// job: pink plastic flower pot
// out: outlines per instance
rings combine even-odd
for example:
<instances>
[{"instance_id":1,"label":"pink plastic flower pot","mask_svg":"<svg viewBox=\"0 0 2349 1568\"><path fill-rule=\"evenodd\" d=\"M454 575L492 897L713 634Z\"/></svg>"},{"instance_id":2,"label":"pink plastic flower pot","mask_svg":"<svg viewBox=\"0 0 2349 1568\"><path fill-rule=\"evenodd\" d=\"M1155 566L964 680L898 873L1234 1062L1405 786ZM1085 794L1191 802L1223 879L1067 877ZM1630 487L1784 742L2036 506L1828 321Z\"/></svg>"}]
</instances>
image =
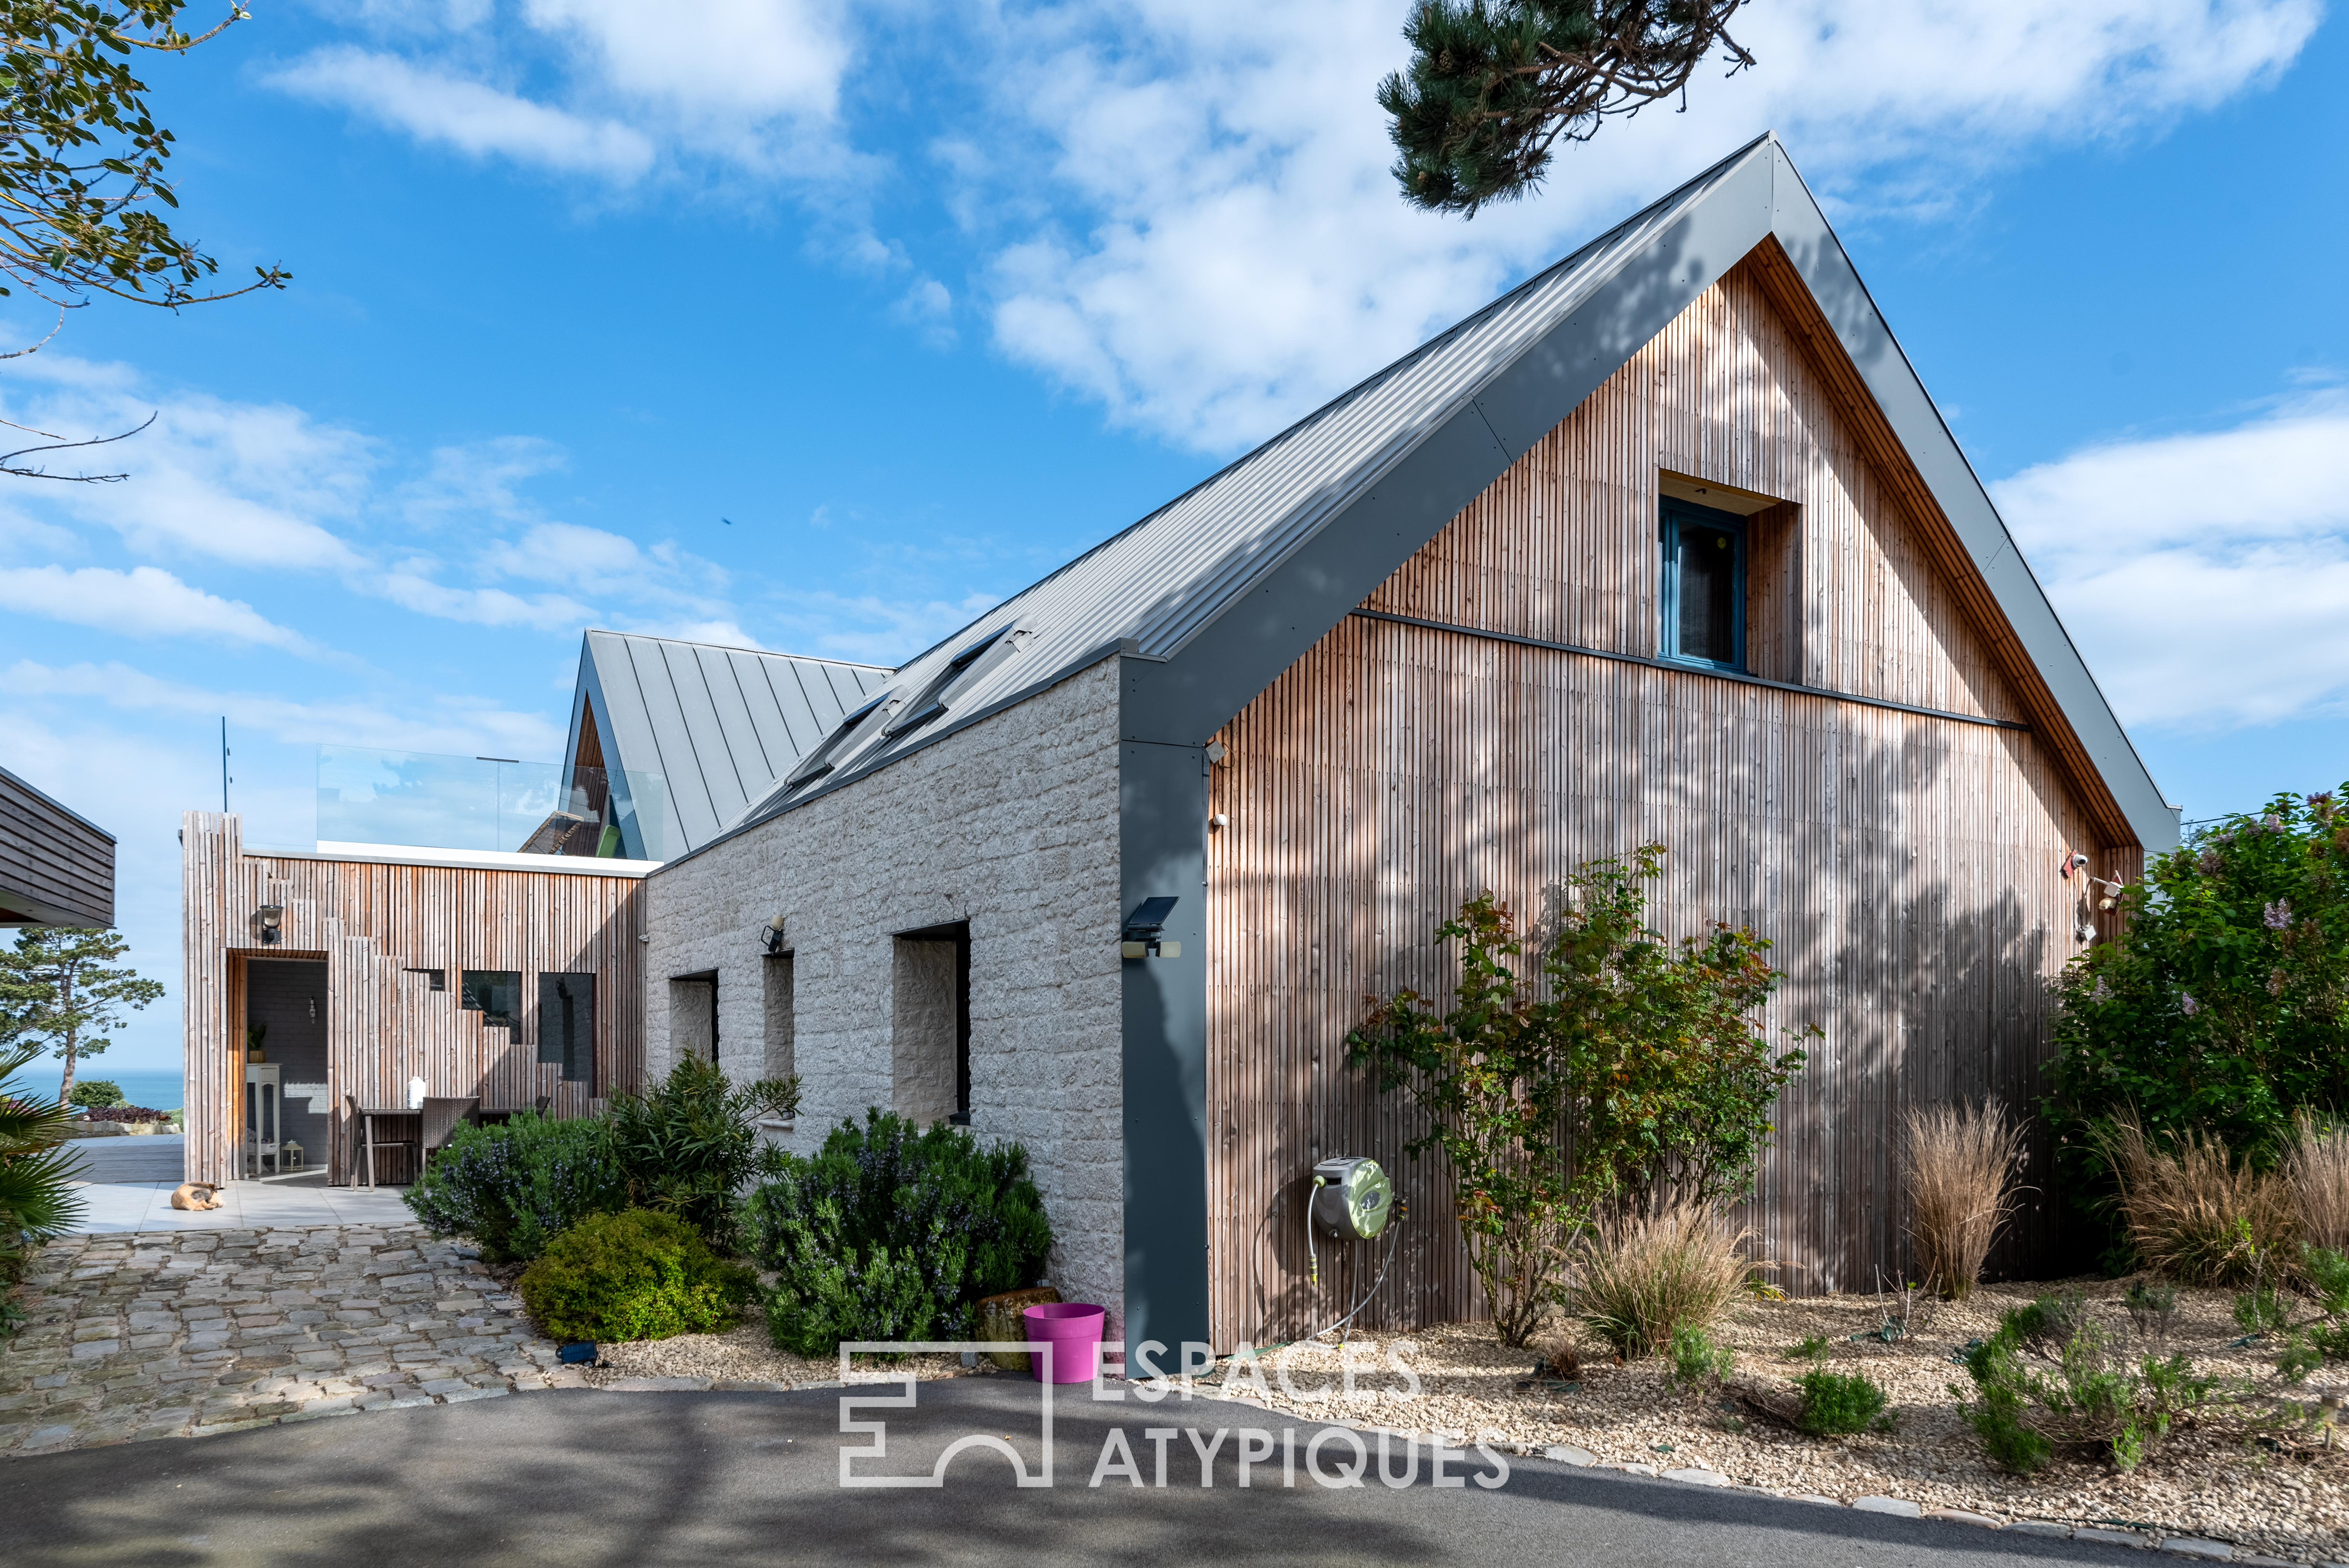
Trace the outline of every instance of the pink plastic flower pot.
<instances>
[{"instance_id":1,"label":"pink plastic flower pot","mask_svg":"<svg viewBox=\"0 0 2349 1568\"><path fill-rule=\"evenodd\" d=\"M1029 1344L1053 1344L1051 1381L1058 1383L1091 1382L1097 1376L1105 1324L1105 1310L1102 1305L1076 1303L1050 1303L1027 1306L1023 1313ZM1030 1357L1035 1377L1040 1381L1046 1378L1046 1359L1041 1354Z\"/></svg>"}]
</instances>

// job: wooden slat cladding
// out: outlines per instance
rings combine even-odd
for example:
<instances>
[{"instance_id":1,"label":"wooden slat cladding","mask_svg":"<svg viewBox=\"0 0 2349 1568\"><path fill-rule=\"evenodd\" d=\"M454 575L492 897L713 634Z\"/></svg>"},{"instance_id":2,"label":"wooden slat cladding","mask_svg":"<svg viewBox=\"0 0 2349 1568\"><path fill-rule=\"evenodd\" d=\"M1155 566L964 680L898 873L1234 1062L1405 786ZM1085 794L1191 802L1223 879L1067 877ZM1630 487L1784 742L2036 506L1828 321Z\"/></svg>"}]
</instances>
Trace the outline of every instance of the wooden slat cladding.
<instances>
[{"instance_id":1,"label":"wooden slat cladding","mask_svg":"<svg viewBox=\"0 0 2349 1568\"><path fill-rule=\"evenodd\" d=\"M0 769L0 921L108 928L114 923L116 844L112 837L13 774Z\"/></svg>"},{"instance_id":2,"label":"wooden slat cladding","mask_svg":"<svg viewBox=\"0 0 2349 1568\"><path fill-rule=\"evenodd\" d=\"M644 1065L641 882L635 876L314 861L243 852L237 818L196 811L183 817L184 1023L188 1065L188 1176L217 1181L233 1175L242 1109L243 985L248 959L315 958L327 962L329 1088L336 1113L330 1180L347 1181L344 1095L370 1105L406 1104L409 1078L422 1078L434 1094L479 1096L487 1109L525 1108L549 1097L551 1115L579 1115L616 1088L640 1088ZM593 972L598 979L593 1082L563 1082L558 1067L537 1062L537 974ZM460 1008L462 969L519 970L524 976L520 1038ZM264 948L248 927L253 911L267 903L285 907L284 940ZM422 969L444 969L447 989L434 993Z\"/></svg>"},{"instance_id":3,"label":"wooden slat cladding","mask_svg":"<svg viewBox=\"0 0 2349 1568\"><path fill-rule=\"evenodd\" d=\"M1789 1290L1866 1288L1901 1278L1907 1256L1896 1163L1901 1107L1996 1096L2026 1107L2047 1047L2046 977L2080 949L2086 886L2057 874L2064 852L2084 850L2102 875L2135 872L2137 849L2100 827L2039 734L1355 615L1334 629L1226 728L1210 807L1230 820L1208 841L1211 1317L1217 1343L1294 1337L1342 1314L1377 1264L1373 1247L1325 1248L1320 1290L1309 1288L1303 1207L1315 1160L1369 1153L1394 1169L1412 1208L1387 1284L1361 1321L1398 1326L1480 1315L1439 1156L1403 1157L1420 1125L1343 1061L1343 1038L1374 995L1406 987L1444 997L1455 970L1433 934L1465 897L1490 888L1535 928L1557 917L1564 876L1579 861L1660 841L1671 850L1653 918L1675 937L1716 918L1754 927L1791 977L1764 1026L1826 1030L1779 1109L1779 1133L1746 1217ZM1752 586L1769 610L1755 658L1771 678L1978 717L2031 720L1991 645L1747 270L1707 294L1365 603L1387 614L1646 656L1657 651L1658 472L1687 473L1781 499L1754 526L1774 531ZM1993 1270L2045 1258L2050 1220L2033 1206L2008 1231Z\"/></svg>"}]
</instances>

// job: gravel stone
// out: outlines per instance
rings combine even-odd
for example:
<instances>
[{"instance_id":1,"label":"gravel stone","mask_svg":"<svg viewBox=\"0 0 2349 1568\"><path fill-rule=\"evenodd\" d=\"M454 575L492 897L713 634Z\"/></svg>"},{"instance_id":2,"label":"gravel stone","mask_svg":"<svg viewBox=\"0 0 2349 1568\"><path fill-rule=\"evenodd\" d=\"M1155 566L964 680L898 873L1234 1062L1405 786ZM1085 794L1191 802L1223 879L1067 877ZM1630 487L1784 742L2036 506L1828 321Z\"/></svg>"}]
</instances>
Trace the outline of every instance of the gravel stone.
<instances>
[{"instance_id":1,"label":"gravel stone","mask_svg":"<svg viewBox=\"0 0 2349 1568\"><path fill-rule=\"evenodd\" d=\"M1867 1495L1854 1499L1850 1506L1857 1511L1904 1517L1920 1517L1922 1511L1919 1504L1910 1501L1885 1496Z\"/></svg>"}]
</instances>

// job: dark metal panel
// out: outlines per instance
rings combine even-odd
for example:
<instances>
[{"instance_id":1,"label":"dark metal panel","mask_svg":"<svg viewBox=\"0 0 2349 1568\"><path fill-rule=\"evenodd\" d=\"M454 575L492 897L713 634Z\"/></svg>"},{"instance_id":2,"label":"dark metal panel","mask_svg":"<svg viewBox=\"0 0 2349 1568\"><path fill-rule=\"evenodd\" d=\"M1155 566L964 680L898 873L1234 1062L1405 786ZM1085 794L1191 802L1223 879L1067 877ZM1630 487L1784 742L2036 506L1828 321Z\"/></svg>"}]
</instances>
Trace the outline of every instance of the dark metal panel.
<instances>
[{"instance_id":1,"label":"dark metal panel","mask_svg":"<svg viewBox=\"0 0 2349 1568\"><path fill-rule=\"evenodd\" d=\"M1125 1336L1129 1357L1143 1340L1157 1339L1178 1352L1183 1341L1208 1339L1205 891L1206 872L1206 763L1201 747L1127 741L1120 746L1120 844L1123 916L1154 896L1176 898L1160 939L1181 943L1181 954L1123 961L1123 1116L1124 1171ZM1132 721L1135 703L1150 700L1142 684L1128 678L1121 698ZM1154 666L1127 658L1127 677ZM1118 932L1104 930L1099 939L1115 941ZM1171 1356L1154 1358L1171 1367Z\"/></svg>"},{"instance_id":2,"label":"dark metal panel","mask_svg":"<svg viewBox=\"0 0 2349 1568\"><path fill-rule=\"evenodd\" d=\"M1984 489L1812 196L1781 148L1773 145L1773 230L1920 473L1944 511L2143 846L2150 853L2175 847L2179 837L2178 810L2168 804L2013 540Z\"/></svg>"}]
</instances>

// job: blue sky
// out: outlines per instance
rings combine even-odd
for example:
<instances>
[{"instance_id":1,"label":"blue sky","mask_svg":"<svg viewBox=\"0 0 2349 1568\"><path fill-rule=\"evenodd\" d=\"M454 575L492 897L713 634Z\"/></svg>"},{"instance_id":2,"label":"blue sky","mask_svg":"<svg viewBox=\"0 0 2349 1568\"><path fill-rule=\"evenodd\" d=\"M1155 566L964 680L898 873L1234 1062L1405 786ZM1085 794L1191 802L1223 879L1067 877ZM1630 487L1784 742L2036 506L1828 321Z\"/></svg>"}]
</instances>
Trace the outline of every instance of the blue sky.
<instances>
[{"instance_id":1,"label":"blue sky","mask_svg":"<svg viewBox=\"0 0 2349 1568\"><path fill-rule=\"evenodd\" d=\"M816 0L709 0L688 9L595 0L272 3L190 58L150 68L156 101L180 136L181 223L235 269L282 261L293 288L172 315L104 303L78 312L38 355L0 363L0 417L88 433L160 418L118 453L123 484L0 488L0 759L119 835L121 920L139 963L175 992L123 1034L106 1068L177 1063L177 813L219 804L218 720L227 716L251 837L305 841L316 742L546 758L558 755L582 627L597 624L895 664L1766 127L1784 136L2166 789L2196 818L2349 777L2349 329L2334 298L2349 233L2337 150L2349 140L2344 26L2312 0L1978 0L1962 17L1913 0L1757 0L1738 28L1761 67L1566 151L1540 197L1466 222L1408 211L1393 194L1373 84L1402 59L1400 7L1340 0L830 5ZM0 305L16 344L51 322Z\"/></svg>"}]
</instances>

